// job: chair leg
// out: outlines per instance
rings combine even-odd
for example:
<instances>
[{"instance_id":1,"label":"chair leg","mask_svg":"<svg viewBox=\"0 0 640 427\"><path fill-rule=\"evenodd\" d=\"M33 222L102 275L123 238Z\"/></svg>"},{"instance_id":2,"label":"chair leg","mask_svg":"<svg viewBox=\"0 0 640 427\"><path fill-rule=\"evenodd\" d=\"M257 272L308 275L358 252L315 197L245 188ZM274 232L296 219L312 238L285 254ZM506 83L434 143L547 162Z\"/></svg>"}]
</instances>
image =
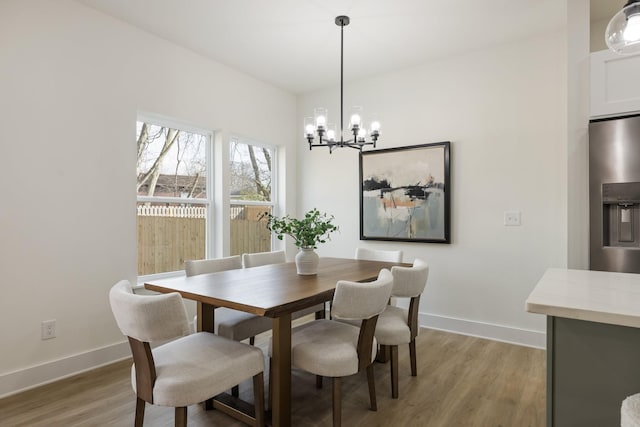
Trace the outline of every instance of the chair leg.
<instances>
[{"instance_id":1,"label":"chair leg","mask_svg":"<svg viewBox=\"0 0 640 427\"><path fill-rule=\"evenodd\" d=\"M341 377L333 377L332 381L333 383L333 389L332 393L333 403L333 427L341 427L341 403L342 399L341 394Z\"/></svg>"},{"instance_id":2,"label":"chair leg","mask_svg":"<svg viewBox=\"0 0 640 427\"><path fill-rule=\"evenodd\" d=\"M213 410L214 408L214 398L212 397L204 401L204 409L207 410Z\"/></svg>"},{"instance_id":3,"label":"chair leg","mask_svg":"<svg viewBox=\"0 0 640 427\"><path fill-rule=\"evenodd\" d=\"M321 389L323 385L323 377L319 375L316 375L316 387L317 389Z\"/></svg>"},{"instance_id":4,"label":"chair leg","mask_svg":"<svg viewBox=\"0 0 640 427\"><path fill-rule=\"evenodd\" d=\"M252 346L256 345L255 344L255 336L253 336L249 338L249 344Z\"/></svg>"},{"instance_id":5,"label":"chair leg","mask_svg":"<svg viewBox=\"0 0 640 427\"><path fill-rule=\"evenodd\" d=\"M381 363L385 363L389 361L389 356L390 358L389 351L389 346L385 345L380 345L376 356L376 361Z\"/></svg>"},{"instance_id":6,"label":"chair leg","mask_svg":"<svg viewBox=\"0 0 640 427\"><path fill-rule=\"evenodd\" d=\"M409 343L410 356L411 370L411 375L415 377L416 375L417 377L417 359L416 346L415 339Z\"/></svg>"},{"instance_id":7,"label":"chair leg","mask_svg":"<svg viewBox=\"0 0 640 427\"><path fill-rule=\"evenodd\" d=\"M175 410L175 427L186 427L187 425L187 407L176 407Z\"/></svg>"},{"instance_id":8,"label":"chair leg","mask_svg":"<svg viewBox=\"0 0 640 427\"><path fill-rule=\"evenodd\" d=\"M273 371L272 368L272 359L270 356L269 361L269 376L268 389L267 404L267 408L268 410L272 408L272 394L273 396L272 380L271 376Z\"/></svg>"},{"instance_id":9,"label":"chair leg","mask_svg":"<svg viewBox=\"0 0 640 427\"><path fill-rule=\"evenodd\" d=\"M391 361L390 366L391 381L392 393L392 398L397 400L398 396L398 347L399 346L395 345L390 347L390 357Z\"/></svg>"},{"instance_id":10,"label":"chair leg","mask_svg":"<svg viewBox=\"0 0 640 427\"><path fill-rule=\"evenodd\" d=\"M370 409L373 411L377 411L377 401L376 397L375 384L374 368L373 363L366 368L368 385L370 398Z\"/></svg>"},{"instance_id":11,"label":"chair leg","mask_svg":"<svg viewBox=\"0 0 640 427\"><path fill-rule=\"evenodd\" d=\"M231 390L232 390L232 396L238 398L239 396L239 385L235 385L237 386L233 386Z\"/></svg>"},{"instance_id":12,"label":"chair leg","mask_svg":"<svg viewBox=\"0 0 640 427\"><path fill-rule=\"evenodd\" d=\"M145 404L146 402L142 399L138 397L137 398L136 404L135 423L135 427L141 427L143 426L144 418Z\"/></svg>"},{"instance_id":13,"label":"chair leg","mask_svg":"<svg viewBox=\"0 0 640 427\"><path fill-rule=\"evenodd\" d=\"M261 372L253 377L254 398L255 414L255 427L264 427L265 423L264 392L264 377L263 372Z\"/></svg>"}]
</instances>

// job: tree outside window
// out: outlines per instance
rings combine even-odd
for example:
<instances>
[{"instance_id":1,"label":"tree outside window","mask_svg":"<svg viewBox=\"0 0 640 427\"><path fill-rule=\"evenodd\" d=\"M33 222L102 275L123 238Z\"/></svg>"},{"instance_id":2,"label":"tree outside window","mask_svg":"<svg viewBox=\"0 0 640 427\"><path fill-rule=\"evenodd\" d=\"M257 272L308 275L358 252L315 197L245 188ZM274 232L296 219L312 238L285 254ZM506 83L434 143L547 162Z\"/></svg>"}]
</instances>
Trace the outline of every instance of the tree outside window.
<instances>
[{"instance_id":1,"label":"tree outside window","mask_svg":"<svg viewBox=\"0 0 640 427\"><path fill-rule=\"evenodd\" d=\"M238 138L232 138L230 145L230 194L231 206L230 249L231 255L260 252L271 250L271 235L264 223L257 221L263 212L273 212L273 206L274 156L275 152L274 148Z\"/></svg>"},{"instance_id":2,"label":"tree outside window","mask_svg":"<svg viewBox=\"0 0 640 427\"><path fill-rule=\"evenodd\" d=\"M195 132L145 121L138 121L136 137L137 141L137 179L136 188L138 199L137 207L138 257L138 274L143 275L182 270L186 259L202 259L206 257L208 211L212 205L207 187L207 177L210 167L207 154L211 139L206 132Z\"/></svg>"}]
</instances>

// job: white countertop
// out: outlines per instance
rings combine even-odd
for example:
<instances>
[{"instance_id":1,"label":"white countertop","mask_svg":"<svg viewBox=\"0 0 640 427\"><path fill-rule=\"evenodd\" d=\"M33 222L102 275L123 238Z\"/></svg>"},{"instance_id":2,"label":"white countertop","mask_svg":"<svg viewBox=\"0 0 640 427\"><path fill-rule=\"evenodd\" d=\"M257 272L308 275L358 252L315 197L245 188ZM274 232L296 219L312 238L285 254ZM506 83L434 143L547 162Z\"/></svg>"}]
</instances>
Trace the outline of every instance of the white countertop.
<instances>
[{"instance_id":1,"label":"white countertop","mask_svg":"<svg viewBox=\"0 0 640 427\"><path fill-rule=\"evenodd\" d=\"M640 274L562 269L553 268L547 270L530 295L526 302L526 310L532 313L625 326L636 327L640 328Z\"/></svg>"}]
</instances>

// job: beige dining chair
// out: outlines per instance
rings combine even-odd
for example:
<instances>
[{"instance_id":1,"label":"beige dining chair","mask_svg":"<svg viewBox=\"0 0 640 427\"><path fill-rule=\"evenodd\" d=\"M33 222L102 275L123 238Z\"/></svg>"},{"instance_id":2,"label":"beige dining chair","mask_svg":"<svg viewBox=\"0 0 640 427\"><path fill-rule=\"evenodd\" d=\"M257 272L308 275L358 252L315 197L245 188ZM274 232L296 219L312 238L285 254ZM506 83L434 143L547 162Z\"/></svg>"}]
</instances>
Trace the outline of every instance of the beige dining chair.
<instances>
[{"instance_id":1,"label":"beige dining chair","mask_svg":"<svg viewBox=\"0 0 640 427\"><path fill-rule=\"evenodd\" d=\"M366 370L367 375L371 410L377 410L374 373L372 364L375 358L376 348L374 333L378 315L384 311L392 289L393 277L389 270L382 269L376 281L363 283L347 281L337 281L332 308L332 316L337 319L343 319L361 322L358 326L333 320L323 319L313 321L292 329L292 366L314 374L318 377L332 377L333 426L341 426L342 403L341 378Z\"/></svg>"},{"instance_id":2,"label":"beige dining chair","mask_svg":"<svg viewBox=\"0 0 640 427\"><path fill-rule=\"evenodd\" d=\"M375 334L378 344L382 347L390 347L390 365L392 394L392 398L398 398L398 345L409 344L411 371L412 376L417 376L417 360L415 340L419 332L418 319L419 301L428 280L429 270L427 263L420 259L416 259L411 267L394 266L390 269L393 276L393 288L391 295L396 298L409 298L409 310L389 304L378 318Z\"/></svg>"},{"instance_id":3,"label":"beige dining chair","mask_svg":"<svg viewBox=\"0 0 640 427\"><path fill-rule=\"evenodd\" d=\"M358 247L357 246L355 254L355 259L364 260L388 262L397 263L401 263L403 259L403 250L381 250ZM384 361L388 360L388 350L382 347L381 352L380 360ZM392 297L390 300L390 305L396 305L396 300Z\"/></svg>"},{"instance_id":4,"label":"beige dining chair","mask_svg":"<svg viewBox=\"0 0 640 427\"><path fill-rule=\"evenodd\" d=\"M238 341L249 339L252 346L255 342L255 336L271 329L271 319L236 310L221 307L216 309L215 314L215 333L222 336ZM202 260L191 260L185 261L185 270L187 277L191 276L242 268L242 259L239 255L221 258ZM197 315L194 319L194 325L197 320Z\"/></svg>"},{"instance_id":5,"label":"beige dining chair","mask_svg":"<svg viewBox=\"0 0 640 427\"><path fill-rule=\"evenodd\" d=\"M286 262L286 258L285 251L283 250L281 251L262 252L256 253L244 253L242 256L242 263L245 268L255 267L264 265L284 263Z\"/></svg>"},{"instance_id":6,"label":"beige dining chair","mask_svg":"<svg viewBox=\"0 0 640 427\"><path fill-rule=\"evenodd\" d=\"M242 261L240 255L221 258L197 260L185 260L185 272L187 277L203 274L212 273L222 271L242 268Z\"/></svg>"},{"instance_id":7,"label":"beige dining chair","mask_svg":"<svg viewBox=\"0 0 640 427\"><path fill-rule=\"evenodd\" d=\"M249 253L244 253L242 256L242 262L245 268L257 267L265 265L285 263L286 259L285 251L273 251L271 252ZM325 304L323 303L292 313L292 319L298 319L310 314L315 314L316 319L323 318L325 317Z\"/></svg>"},{"instance_id":8,"label":"beige dining chair","mask_svg":"<svg viewBox=\"0 0 640 427\"><path fill-rule=\"evenodd\" d=\"M187 406L203 402L248 379L253 377L255 416L251 418L220 402L216 402L216 408L229 415L251 425L264 426L264 387L263 383L264 359L260 349L207 332L190 334L186 311L179 293L156 295L137 295L133 293L130 282L123 280L114 285L109 292L110 305L118 326L129 342L134 362L131 375L133 388L136 394L135 427L143 426L145 403L175 408L175 426L187 426ZM172 341L152 348L150 343L166 341Z\"/></svg>"},{"instance_id":9,"label":"beige dining chair","mask_svg":"<svg viewBox=\"0 0 640 427\"><path fill-rule=\"evenodd\" d=\"M399 263L402 262L403 256L403 250L378 250L359 247L356 248L355 259L377 261L382 261Z\"/></svg>"},{"instance_id":10,"label":"beige dining chair","mask_svg":"<svg viewBox=\"0 0 640 427\"><path fill-rule=\"evenodd\" d=\"M220 307L215 310L215 321L214 330L216 334L237 341L248 339L251 346L255 344L255 336L261 333L271 330L272 322L270 318L259 316L244 312L223 307ZM185 261L185 270L187 277L191 276L242 268L242 260L240 255L220 258L203 260L189 260ZM239 387L235 385L232 389L232 396L239 397ZM194 328L197 324L197 314L194 318Z\"/></svg>"}]
</instances>

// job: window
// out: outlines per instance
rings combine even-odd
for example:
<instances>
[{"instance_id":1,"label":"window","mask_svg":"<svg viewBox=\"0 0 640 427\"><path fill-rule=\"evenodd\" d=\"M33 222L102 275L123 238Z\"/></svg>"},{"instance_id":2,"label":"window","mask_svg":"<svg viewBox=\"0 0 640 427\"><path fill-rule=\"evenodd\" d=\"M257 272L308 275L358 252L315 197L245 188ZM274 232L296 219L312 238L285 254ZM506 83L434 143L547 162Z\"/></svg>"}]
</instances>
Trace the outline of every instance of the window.
<instances>
[{"instance_id":1,"label":"window","mask_svg":"<svg viewBox=\"0 0 640 427\"><path fill-rule=\"evenodd\" d=\"M263 222L259 222L260 215L266 212L273 212L274 201L275 149L252 141L243 140L239 138L231 138L230 145L230 255L271 251L271 235Z\"/></svg>"},{"instance_id":2,"label":"window","mask_svg":"<svg viewBox=\"0 0 640 427\"><path fill-rule=\"evenodd\" d=\"M175 126L171 126L153 121L137 121L137 230L138 252L138 276L182 270L186 259L202 259L207 256L210 231L209 222L212 204L209 180L211 167L211 135L205 131L201 131Z\"/></svg>"}]
</instances>

